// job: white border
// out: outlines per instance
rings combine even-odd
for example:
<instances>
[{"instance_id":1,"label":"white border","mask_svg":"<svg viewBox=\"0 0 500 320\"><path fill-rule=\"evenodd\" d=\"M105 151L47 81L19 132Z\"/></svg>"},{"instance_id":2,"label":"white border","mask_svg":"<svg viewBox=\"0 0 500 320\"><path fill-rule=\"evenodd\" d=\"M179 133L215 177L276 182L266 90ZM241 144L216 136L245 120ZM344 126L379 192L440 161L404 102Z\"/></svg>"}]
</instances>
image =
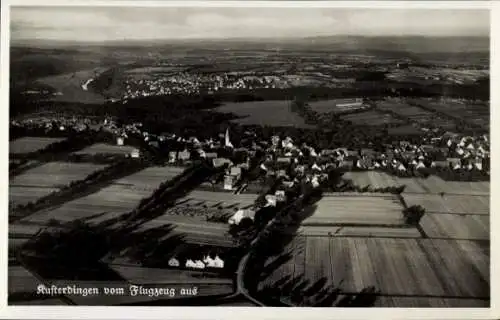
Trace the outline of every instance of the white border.
<instances>
[{"instance_id":1,"label":"white border","mask_svg":"<svg viewBox=\"0 0 500 320\"><path fill-rule=\"evenodd\" d=\"M495 319L500 318L497 299L500 289L498 278L494 271L494 267L499 265L497 249L500 239L493 231L491 237L491 309L435 308L404 309L399 308L346 309L342 308L252 308L194 307L64 307L7 307L6 289L0 287L0 318L13 319L17 318L34 319L50 318L59 319L75 318L106 319L231 319L239 318L258 319L318 319L323 318L358 319L362 318L383 319ZM9 6L15 5L56 6L89 6L196 7L306 7L405 8L458 9L480 9L491 8L491 139L492 143L491 180L491 218L490 229L495 230L494 226L500 224L500 218L496 218L495 209L498 203L493 196L497 190L496 180L500 179L500 171L497 164L496 150L500 150L500 143L497 139L500 128L495 127L500 98L495 88L499 88L499 61L495 54L495 41L500 35L500 3L484 1L339 1L332 2L322 1L315 2L305 1L204 1L89 1L52 0L48 1L32 0L2 0L1 5L1 76L0 83L1 97L0 110L5 125L0 126L0 134L4 142L8 141L8 120L9 46ZM0 284L7 285L8 215L6 211L0 217ZM4 181L8 182L8 143L2 143L1 174ZM8 208L8 183L2 183L0 187L2 208Z\"/></svg>"}]
</instances>

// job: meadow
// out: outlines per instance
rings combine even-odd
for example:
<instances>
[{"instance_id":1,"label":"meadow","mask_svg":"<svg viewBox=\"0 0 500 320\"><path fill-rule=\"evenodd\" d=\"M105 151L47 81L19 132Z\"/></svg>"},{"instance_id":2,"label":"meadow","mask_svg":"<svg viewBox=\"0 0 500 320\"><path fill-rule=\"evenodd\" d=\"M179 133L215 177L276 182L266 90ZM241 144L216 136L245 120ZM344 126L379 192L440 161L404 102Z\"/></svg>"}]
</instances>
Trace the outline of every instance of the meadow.
<instances>
[{"instance_id":1,"label":"meadow","mask_svg":"<svg viewBox=\"0 0 500 320\"><path fill-rule=\"evenodd\" d=\"M102 154L123 155L127 155L137 148L133 148L135 147L125 145L123 146L108 144L101 143L97 143L87 147L74 153L78 155L89 155Z\"/></svg>"},{"instance_id":2,"label":"meadow","mask_svg":"<svg viewBox=\"0 0 500 320\"><path fill-rule=\"evenodd\" d=\"M215 109L215 111L223 113L232 113L241 118L234 120L235 121L242 125L255 125L281 127L287 127L291 126L303 128L310 128L311 126L306 124L303 118L290 110L291 101L285 100L271 100L267 101L258 101L234 103L227 103Z\"/></svg>"},{"instance_id":3,"label":"meadow","mask_svg":"<svg viewBox=\"0 0 500 320\"><path fill-rule=\"evenodd\" d=\"M109 186L89 195L66 203L58 208L41 211L25 218L24 221L30 221L45 224L51 219L54 219L66 222L89 217L100 214L107 214L100 217L99 219L107 219L112 216L121 215L127 213L136 207L142 199L150 196L151 194L162 182L167 181L182 173L183 168L171 167L150 167L126 177L116 180Z\"/></svg>"},{"instance_id":4,"label":"meadow","mask_svg":"<svg viewBox=\"0 0 500 320\"><path fill-rule=\"evenodd\" d=\"M13 155L18 154L25 154L41 150L45 148L51 144L65 140L65 138L36 137L23 137L9 142L9 154Z\"/></svg>"},{"instance_id":5,"label":"meadow","mask_svg":"<svg viewBox=\"0 0 500 320\"><path fill-rule=\"evenodd\" d=\"M28 170L20 175L15 177L9 181L9 203L14 205L23 204L34 201L53 192L55 192L66 186L73 181L78 181L83 179L93 172L104 168L107 166L88 163L49 162L38 167Z\"/></svg>"},{"instance_id":6,"label":"meadow","mask_svg":"<svg viewBox=\"0 0 500 320\"><path fill-rule=\"evenodd\" d=\"M338 286L345 294L356 293L368 286L375 286L384 297L377 302L379 306L393 307L395 299L400 297L415 298L414 303L420 307L428 305L431 298L434 304L444 304L443 299L465 299L461 305L471 307L483 304L489 297L489 246L479 242L463 240L408 239L298 236L284 250L292 252L292 257L261 282L260 286L271 285L284 276L302 277L312 283L324 279L326 285ZM270 262L276 257L271 257Z\"/></svg>"},{"instance_id":7,"label":"meadow","mask_svg":"<svg viewBox=\"0 0 500 320\"><path fill-rule=\"evenodd\" d=\"M404 121L395 118L389 114L387 114L374 110L370 110L372 111L368 111L357 113L341 116L342 120L349 121L357 125L361 125L380 126L386 124L403 124Z\"/></svg>"}]
</instances>

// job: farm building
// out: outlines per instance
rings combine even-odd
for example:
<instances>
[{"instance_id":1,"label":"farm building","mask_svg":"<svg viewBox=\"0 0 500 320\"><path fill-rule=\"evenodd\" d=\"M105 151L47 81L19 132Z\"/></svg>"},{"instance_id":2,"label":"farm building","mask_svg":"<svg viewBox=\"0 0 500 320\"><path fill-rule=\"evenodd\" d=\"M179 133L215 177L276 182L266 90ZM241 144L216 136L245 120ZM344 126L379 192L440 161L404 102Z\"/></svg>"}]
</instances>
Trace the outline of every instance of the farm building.
<instances>
[{"instance_id":1,"label":"farm building","mask_svg":"<svg viewBox=\"0 0 500 320\"><path fill-rule=\"evenodd\" d=\"M234 186L236 180L234 176L230 175L225 175L224 178L224 190L233 190Z\"/></svg>"},{"instance_id":2,"label":"farm building","mask_svg":"<svg viewBox=\"0 0 500 320\"><path fill-rule=\"evenodd\" d=\"M228 221L229 224L234 224L238 225L243 218L249 218L253 220L255 216L255 211L247 209L248 210L239 209Z\"/></svg>"}]
</instances>

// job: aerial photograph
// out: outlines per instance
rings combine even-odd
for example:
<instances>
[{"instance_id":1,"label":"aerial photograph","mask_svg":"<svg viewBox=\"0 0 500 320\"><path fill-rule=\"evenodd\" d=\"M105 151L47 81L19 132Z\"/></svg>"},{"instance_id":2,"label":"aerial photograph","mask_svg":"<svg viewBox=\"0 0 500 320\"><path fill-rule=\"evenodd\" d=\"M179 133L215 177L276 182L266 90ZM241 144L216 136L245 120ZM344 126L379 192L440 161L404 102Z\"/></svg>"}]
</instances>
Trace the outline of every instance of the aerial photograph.
<instances>
[{"instance_id":1,"label":"aerial photograph","mask_svg":"<svg viewBox=\"0 0 500 320\"><path fill-rule=\"evenodd\" d=\"M410 308L490 308L490 9L359 8L142 6L51 6L10 6L8 245L8 305L295 307Z\"/></svg>"}]
</instances>

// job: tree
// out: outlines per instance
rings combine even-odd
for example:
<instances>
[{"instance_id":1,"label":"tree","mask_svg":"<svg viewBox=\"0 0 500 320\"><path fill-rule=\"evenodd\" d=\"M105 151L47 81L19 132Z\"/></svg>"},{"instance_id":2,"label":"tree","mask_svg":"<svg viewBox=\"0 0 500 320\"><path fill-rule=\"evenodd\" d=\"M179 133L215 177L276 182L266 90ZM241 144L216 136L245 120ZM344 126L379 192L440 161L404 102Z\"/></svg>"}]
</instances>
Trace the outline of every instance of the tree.
<instances>
[{"instance_id":1,"label":"tree","mask_svg":"<svg viewBox=\"0 0 500 320\"><path fill-rule=\"evenodd\" d=\"M418 205L413 205L403 210L403 214L405 219L405 223L413 226L418 225L421 219L425 213L425 209L422 206Z\"/></svg>"}]
</instances>

